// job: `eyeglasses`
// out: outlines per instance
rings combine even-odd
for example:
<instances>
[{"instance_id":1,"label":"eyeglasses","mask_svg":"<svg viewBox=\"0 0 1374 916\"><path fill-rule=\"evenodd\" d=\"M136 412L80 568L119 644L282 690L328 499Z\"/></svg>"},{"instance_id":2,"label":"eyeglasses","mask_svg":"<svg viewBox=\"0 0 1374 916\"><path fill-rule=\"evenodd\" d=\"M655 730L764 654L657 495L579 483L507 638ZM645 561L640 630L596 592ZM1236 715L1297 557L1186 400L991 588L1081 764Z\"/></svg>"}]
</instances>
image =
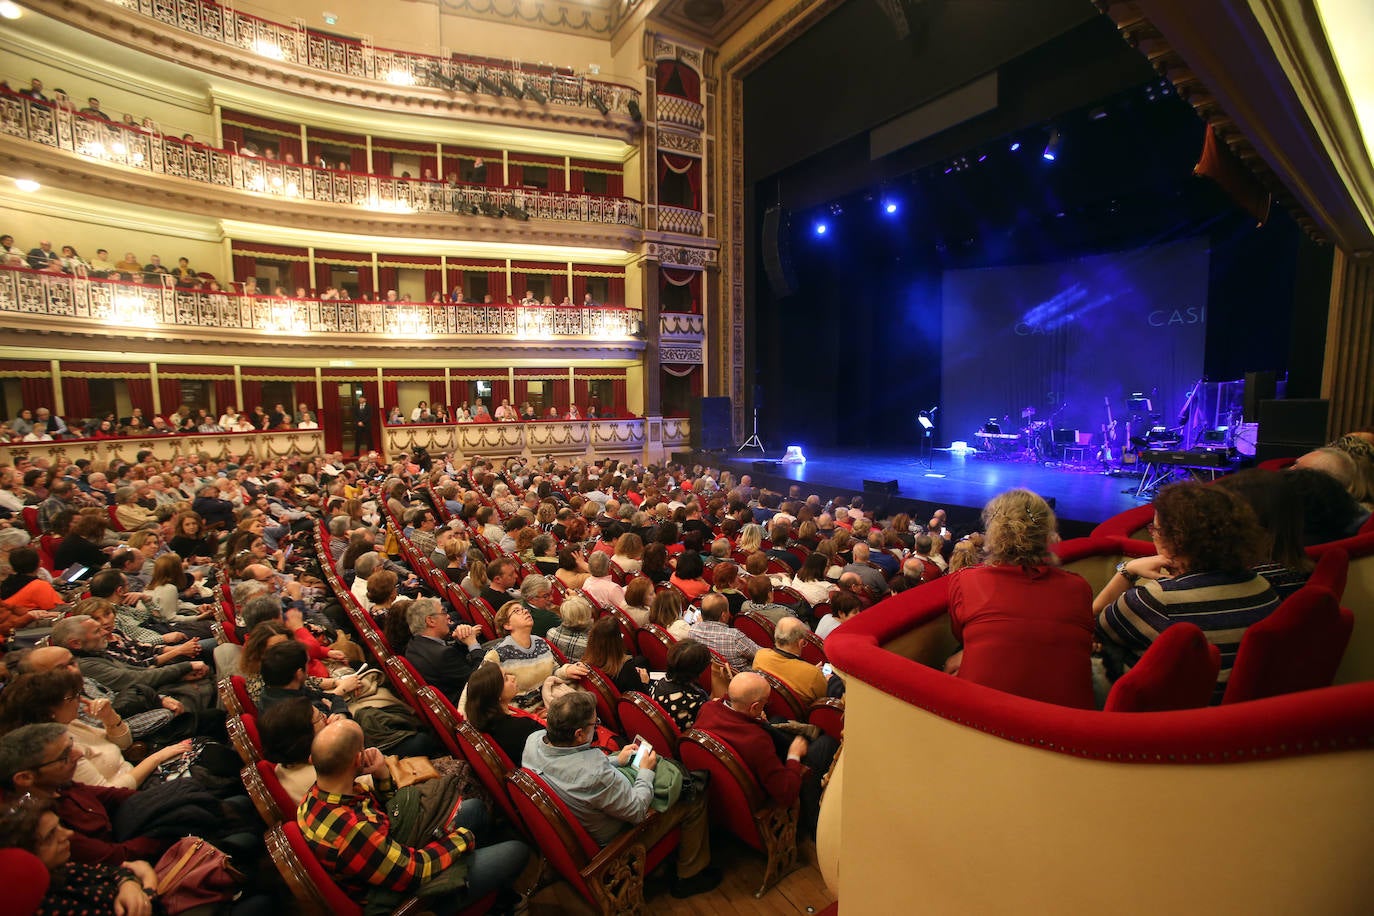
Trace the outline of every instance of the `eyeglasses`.
<instances>
[{"instance_id":1,"label":"eyeglasses","mask_svg":"<svg viewBox=\"0 0 1374 916\"><path fill-rule=\"evenodd\" d=\"M60 755L54 758L36 765L33 769L41 769L51 765L66 762L69 760L75 748L74 739L69 739L69 741Z\"/></svg>"}]
</instances>

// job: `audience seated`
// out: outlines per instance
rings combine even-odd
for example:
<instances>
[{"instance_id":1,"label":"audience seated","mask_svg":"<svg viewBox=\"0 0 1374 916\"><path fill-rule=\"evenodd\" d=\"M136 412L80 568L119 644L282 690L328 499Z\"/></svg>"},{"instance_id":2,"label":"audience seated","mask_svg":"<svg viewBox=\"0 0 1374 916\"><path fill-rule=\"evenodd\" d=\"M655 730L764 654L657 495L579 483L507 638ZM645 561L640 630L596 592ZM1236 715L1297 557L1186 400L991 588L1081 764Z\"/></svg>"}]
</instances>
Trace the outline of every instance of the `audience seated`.
<instances>
[{"instance_id":1,"label":"audience seated","mask_svg":"<svg viewBox=\"0 0 1374 916\"><path fill-rule=\"evenodd\" d=\"M515 766L519 764L527 738L544 727L538 720L511 705L518 692L518 686L514 675L506 673L496 664L484 661L469 679L466 706L467 719L474 727L494 741Z\"/></svg>"},{"instance_id":2,"label":"audience seated","mask_svg":"<svg viewBox=\"0 0 1374 916\"><path fill-rule=\"evenodd\" d=\"M794 617L787 617L778 622L773 635L774 647L760 649L754 657L753 668L773 675L789 687L805 707L827 695L828 687L827 679L818 666L804 661L799 654L804 634L811 632L804 622Z\"/></svg>"}]
</instances>

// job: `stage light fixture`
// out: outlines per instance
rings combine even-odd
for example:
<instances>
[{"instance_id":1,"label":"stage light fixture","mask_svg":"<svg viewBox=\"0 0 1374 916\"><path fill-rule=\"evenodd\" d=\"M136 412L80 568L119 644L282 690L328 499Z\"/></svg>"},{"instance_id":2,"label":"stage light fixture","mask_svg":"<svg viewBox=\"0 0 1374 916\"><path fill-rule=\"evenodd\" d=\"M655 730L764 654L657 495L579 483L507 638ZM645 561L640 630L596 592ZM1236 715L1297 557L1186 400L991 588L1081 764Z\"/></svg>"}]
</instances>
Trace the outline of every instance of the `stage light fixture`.
<instances>
[{"instance_id":1,"label":"stage light fixture","mask_svg":"<svg viewBox=\"0 0 1374 916\"><path fill-rule=\"evenodd\" d=\"M455 72L454 79L467 93L474 93L478 91L479 87L478 83L458 72Z\"/></svg>"},{"instance_id":2,"label":"stage light fixture","mask_svg":"<svg viewBox=\"0 0 1374 916\"><path fill-rule=\"evenodd\" d=\"M524 84L524 93L536 102L542 105L547 103L547 98L541 90L527 80Z\"/></svg>"},{"instance_id":3,"label":"stage light fixture","mask_svg":"<svg viewBox=\"0 0 1374 916\"><path fill-rule=\"evenodd\" d=\"M484 74L478 77L478 83L485 92L500 97L502 94L502 88L489 77Z\"/></svg>"},{"instance_id":4,"label":"stage light fixture","mask_svg":"<svg viewBox=\"0 0 1374 916\"><path fill-rule=\"evenodd\" d=\"M1018 151L1021 147L1021 143L1018 141L1014 141L1009 145L1009 149L1012 153Z\"/></svg>"},{"instance_id":5,"label":"stage light fixture","mask_svg":"<svg viewBox=\"0 0 1374 916\"><path fill-rule=\"evenodd\" d=\"M825 236L828 231L828 224L823 221L819 221L814 224L814 234L817 236Z\"/></svg>"},{"instance_id":6,"label":"stage light fixture","mask_svg":"<svg viewBox=\"0 0 1374 916\"><path fill-rule=\"evenodd\" d=\"M609 115L609 106L606 101L602 98L600 94L594 93L589 96L590 100L596 109L604 116Z\"/></svg>"},{"instance_id":7,"label":"stage light fixture","mask_svg":"<svg viewBox=\"0 0 1374 916\"><path fill-rule=\"evenodd\" d=\"M506 94L519 100L523 100L524 96L524 91L508 76L502 76L500 80L500 85Z\"/></svg>"},{"instance_id":8,"label":"stage light fixture","mask_svg":"<svg viewBox=\"0 0 1374 916\"><path fill-rule=\"evenodd\" d=\"M642 113L639 103L633 99L630 99L627 103L627 108L632 119L636 122L642 121Z\"/></svg>"},{"instance_id":9,"label":"stage light fixture","mask_svg":"<svg viewBox=\"0 0 1374 916\"><path fill-rule=\"evenodd\" d=\"M884 203L884 212L888 215L894 215L898 212L899 208L898 204L894 201L889 200Z\"/></svg>"},{"instance_id":10,"label":"stage light fixture","mask_svg":"<svg viewBox=\"0 0 1374 916\"><path fill-rule=\"evenodd\" d=\"M1048 141L1042 153L1042 159L1052 162L1057 160L1060 151L1061 141L1060 132L1056 129L1051 129Z\"/></svg>"}]
</instances>

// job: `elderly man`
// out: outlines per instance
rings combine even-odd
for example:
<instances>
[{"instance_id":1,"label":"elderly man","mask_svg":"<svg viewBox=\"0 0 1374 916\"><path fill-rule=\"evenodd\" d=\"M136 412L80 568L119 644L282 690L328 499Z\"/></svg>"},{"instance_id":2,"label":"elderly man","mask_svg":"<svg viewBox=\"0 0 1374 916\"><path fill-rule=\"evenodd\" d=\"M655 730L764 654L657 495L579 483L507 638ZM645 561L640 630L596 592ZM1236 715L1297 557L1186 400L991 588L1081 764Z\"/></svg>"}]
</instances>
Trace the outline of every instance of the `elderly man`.
<instances>
[{"instance_id":1,"label":"elderly man","mask_svg":"<svg viewBox=\"0 0 1374 916\"><path fill-rule=\"evenodd\" d=\"M867 543L860 542L854 544L852 555L854 561L842 568L842 575L850 573L857 575L864 585L876 597L882 597L887 595L890 590L883 573L869 564L870 554L870 549Z\"/></svg>"},{"instance_id":2,"label":"elderly man","mask_svg":"<svg viewBox=\"0 0 1374 916\"><path fill-rule=\"evenodd\" d=\"M521 764L544 779L596 841L603 846L611 842L629 824L639 824L647 817L654 794L654 771L660 761L651 749L637 767L632 781L616 767L629 765L637 746L625 746L614 759L592 744L597 724L595 699L588 692L578 691L556 697L547 708L547 730L535 732L527 738ZM721 882L722 870L710 865L709 835L705 804L705 793L689 801L678 800L686 809L680 823L681 835L672 894L679 899L713 890ZM644 840L647 849L674 825L660 818Z\"/></svg>"},{"instance_id":3,"label":"elderly man","mask_svg":"<svg viewBox=\"0 0 1374 916\"><path fill-rule=\"evenodd\" d=\"M471 673L482 663L483 655L476 627L464 624L454 627L437 599L422 598L413 601L407 611L407 621L412 637L405 650L405 657L428 684L445 695L456 705Z\"/></svg>"},{"instance_id":4,"label":"elderly man","mask_svg":"<svg viewBox=\"0 0 1374 916\"><path fill-rule=\"evenodd\" d=\"M65 422L59 417L53 414L45 407L39 407L35 413L35 428L46 429L47 433L56 438L67 436L70 432Z\"/></svg>"},{"instance_id":5,"label":"elderly man","mask_svg":"<svg viewBox=\"0 0 1374 916\"><path fill-rule=\"evenodd\" d=\"M772 688L762 676L753 672L743 672L732 677L726 699L706 703L698 715L696 727L715 736L734 749L774 802L780 805L789 805L801 796L800 826L807 832L814 833L821 792L821 780L827 772L838 746L836 740L822 734L809 741L800 735L793 736L769 725L763 714Z\"/></svg>"},{"instance_id":6,"label":"elderly man","mask_svg":"<svg viewBox=\"0 0 1374 916\"><path fill-rule=\"evenodd\" d=\"M363 902L375 894L424 894L425 887L443 876L452 882L452 890L426 896L426 908L442 914L453 913L497 889L497 911L510 911L520 900L511 887L529 859L529 849L517 840L489 843L487 810L479 798L466 798L442 835L435 836L422 846L408 846L395 839L387 809L396 791L383 755L376 747L364 747L364 733L356 723L345 720L327 724L315 737L310 752L317 779L298 808L297 823L320 864L352 899ZM372 776L372 790L365 789L356 782L361 775ZM397 903L388 897L384 904L387 911Z\"/></svg>"},{"instance_id":7,"label":"elderly man","mask_svg":"<svg viewBox=\"0 0 1374 916\"><path fill-rule=\"evenodd\" d=\"M838 581L840 591L852 594L861 604L863 608L871 607L875 602L874 597L859 575L854 572L843 572Z\"/></svg>"},{"instance_id":8,"label":"elderly man","mask_svg":"<svg viewBox=\"0 0 1374 916\"><path fill-rule=\"evenodd\" d=\"M625 609L624 587L615 583L610 574L610 555L601 551L594 551L587 561L590 575L583 583L581 590L603 607L614 607L621 610Z\"/></svg>"},{"instance_id":9,"label":"elderly man","mask_svg":"<svg viewBox=\"0 0 1374 916\"><path fill-rule=\"evenodd\" d=\"M206 678L211 672L207 663L196 660L173 663L158 667L138 667L115 658L108 651L108 639L98 622L88 615L75 615L60 620L54 625L50 640L51 645L68 649L76 659L82 674L115 691L143 688L171 696L193 711L203 714L214 706L216 695L213 681Z\"/></svg>"},{"instance_id":10,"label":"elderly man","mask_svg":"<svg viewBox=\"0 0 1374 916\"><path fill-rule=\"evenodd\" d=\"M689 636L705 645L714 652L724 657L733 670L742 670L750 667L760 647L751 639L729 625L730 616L728 600L724 594L708 593L702 598L701 619L690 627Z\"/></svg>"},{"instance_id":11,"label":"elderly man","mask_svg":"<svg viewBox=\"0 0 1374 916\"><path fill-rule=\"evenodd\" d=\"M807 662L800 657L800 653L805 634L811 632L804 622L794 617L781 619L774 629L774 647L760 649L754 659L754 668L771 674L783 681L806 707L827 695L828 683L819 666Z\"/></svg>"}]
</instances>

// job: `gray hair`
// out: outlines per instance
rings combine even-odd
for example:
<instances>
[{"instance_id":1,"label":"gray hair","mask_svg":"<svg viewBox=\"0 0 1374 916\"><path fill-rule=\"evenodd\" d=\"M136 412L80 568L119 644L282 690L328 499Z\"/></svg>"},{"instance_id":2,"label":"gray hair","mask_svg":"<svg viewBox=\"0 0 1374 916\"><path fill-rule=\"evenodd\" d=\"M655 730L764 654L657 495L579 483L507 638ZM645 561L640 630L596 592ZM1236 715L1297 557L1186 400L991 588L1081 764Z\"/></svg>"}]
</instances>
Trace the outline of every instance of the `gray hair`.
<instances>
[{"instance_id":1,"label":"gray hair","mask_svg":"<svg viewBox=\"0 0 1374 916\"><path fill-rule=\"evenodd\" d=\"M116 503L121 505L133 502L137 494L137 490L132 487L121 487L116 490L115 499Z\"/></svg>"},{"instance_id":2,"label":"gray hair","mask_svg":"<svg viewBox=\"0 0 1374 916\"><path fill-rule=\"evenodd\" d=\"M428 617L443 612L439 600L432 598L420 598L411 602L406 611L406 622L412 635L418 635L426 629Z\"/></svg>"},{"instance_id":3,"label":"gray hair","mask_svg":"<svg viewBox=\"0 0 1374 916\"><path fill-rule=\"evenodd\" d=\"M608 574L610 557L603 551L597 550L591 554L588 560L588 569L590 574L595 577L602 577Z\"/></svg>"},{"instance_id":4,"label":"gray hair","mask_svg":"<svg viewBox=\"0 0 1374 916\"><path fill-rule=\"evenodd\" d=\"M64 725L52 721L22 726L11 731L0 740L0 784L7 788L13 788L13 779L16 774L25 770L34 769L42 763L49 744L65 736L67 731Z\"/></svg>"},{"instance_id":5,"label":"gray hair","mask_svg":"<svg viewBox=\"0 0 1374 916\"><path fill-rule=\"evenodd\" d=\"M561 628L580 631L587 629L592 623L595 616L591 604L586 598L576 595L572 595L565 599L561 605L559 612L562 619Z\"/></svg>"},{"instance_id":6,"label":"gray hair","mask_svg":"<svg viewBox=\"0 0 1374 916\"><path fill-rule=\"evenodd\" d=\"M248 578L236 583L231 589L231 599L236 609L245 608L255 598L269 591L268 585L253 578Z\"/></svg>"},{"instance_id":7,"label":"gray hair","mask_svg":"<svg viewBox=\"0 0 1374 916\"><path fill-rule=\"evenodd\" d=\"M526 601L531 601L542 596L550 591L551 587L547 579L538 575L531 575L526 577L520 587L521 597Z\"/></svg>"},{"instance_id":8,"label":"gray hair","mask_svg":"<svg viewBox=\"0 0 1374 916\"><path fill-rule=\"evenodd\" d=\"M368 552L361 555L356 559L354 567L356 575L365 579L370 577L382 563L382 557L374 552Z\"/></svg>"},{"instance_id":9,"label":"gray hair","mask_svg":"<svg viewBox=\"0 0 1374 916\"><path fill-rule=\"evenodd\" d=\"M68 644L73 640L81 640L83 636L84 624L93 619L88 615L74 615L58 620L53 626L50 638L50 645L68 648Z\"/></svg>"},{"instance_id":10,"label":"gray hair","mask_svg":"<svg viewBox=\"0 0 1374 916\"><path fill-rule=\"evenodd\" d=\"M267 592L258 595L242 605L235 605L244 621L244 630L249 633L259 622L282 619L283 614L281 600L275 595Z\"/></svg>"},{"instance_id":11,"label":"gray hair","mask_svg":"<svg viewBox=\"0 0 1374 916\"><path fill-rule=\"evenodd\" d=\"M803 636L809 629L804 621L794 617L784 617L775 628L773 638L775 646L784 647L794 646L801 643Z\"/></svg>"},{"instance_id":12,"label":"gray hair","mask_svg":"<svg viewBox=\"0 0 1374 916\"><path fill-rule=\"evenodd\" d=\"M0 528L0 548L6 547L17 548L25 546L29 544L31 540L31 536L27 532L20 528Z\"/></svg>"},{"instance_id":13,"label":"gray hair","mask_svg":"<svg viewBox=\"0 0 1374 916\"><path fill-rule=\"evenodd\" d=\"M571 746L578 730L592 723L595 717L596 701L590 692L577 690L555 697L549 704L546 711L546 732L548 741L555 746Z\"/></svg>"},{"instance_id":14,"label":"gray hair","mask_svg":"<svg viewBox=\"0 0 1374 916\"><path fill-rule=\"evenodd\" d=\"M342 537L348 534L349 519L343 515L336 515L328 521L328 530L330 535L336 537Z\"/></svg>"}]
</instances>

